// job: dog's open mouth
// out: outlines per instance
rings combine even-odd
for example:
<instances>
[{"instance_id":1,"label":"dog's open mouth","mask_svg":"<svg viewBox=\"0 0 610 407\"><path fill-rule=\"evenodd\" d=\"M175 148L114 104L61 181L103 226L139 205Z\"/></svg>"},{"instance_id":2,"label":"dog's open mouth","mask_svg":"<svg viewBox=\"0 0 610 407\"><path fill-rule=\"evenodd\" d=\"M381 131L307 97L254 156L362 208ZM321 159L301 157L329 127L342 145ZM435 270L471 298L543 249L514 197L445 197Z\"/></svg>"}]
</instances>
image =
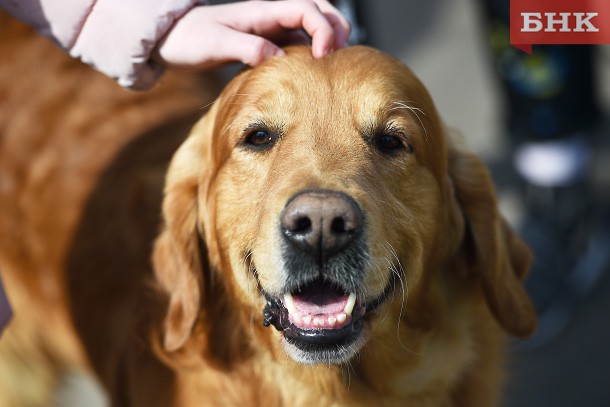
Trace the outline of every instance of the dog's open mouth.
<instances>
[{"instance_id":1,"label":"dog's open mouth","mask_svg":"<svg viewBox=\"0 0 610 407\"><path fill-rule=\"evenodd\" d=\"M310 284L301 290L293 294L289 293L284 294L283 303L288 312L289 322L301 329L339 329L347 325L351 322L352 316L356 303L356 295L353 293L348 293L340 289L321 282Z\"/></svg>"},{"instance_id":2,"label":"dog's open mouth","mask_svg":"<svg viewBox=\"0 0 610 407\"><path fill-rule=\"evenodd\" d=\"M316 280L297 290L284 294L282 300L267 298L267 304L264 311L265 325L272 325L284 333L285 338L298 340L308 343L335 343L340 342L348 335L360 330L362 326L358 322L365 313L366 307L358 302L355 293L350 293L323 280Z\"/></svg>"},{"instance_id":3,"label":"dog's open mouth","mask_svg":"<svg viewBox=\"0 0 610 407\"><path fill-rule=\"evenodd\" d=\"M322 279L317 279L298 289L284 294L282 299L273 298L266 294L266 305L263 313L265 326L273 325L277 330L282 332L287 342L303 351L310 352L335 352L340 349L347 347L362 339L363 321L366 316L380 305L390 294L394 288L394 280L390 281L382 294L377 298L366 304L359 299L355 293L351 293L341 287Z\"/></svg>"}]
</instances>

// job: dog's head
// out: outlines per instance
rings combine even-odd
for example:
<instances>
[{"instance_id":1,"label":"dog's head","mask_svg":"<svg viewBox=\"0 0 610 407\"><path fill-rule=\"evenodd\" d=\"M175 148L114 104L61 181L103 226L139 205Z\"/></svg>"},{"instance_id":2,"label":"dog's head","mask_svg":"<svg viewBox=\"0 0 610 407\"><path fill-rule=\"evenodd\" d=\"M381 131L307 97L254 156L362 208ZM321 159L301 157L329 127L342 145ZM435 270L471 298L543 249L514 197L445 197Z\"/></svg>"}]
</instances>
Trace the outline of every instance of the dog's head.
<instances>
[{"instance_id":1,"label":"dog's head","mask_svg":"<svg viewBox=\"0 0 610 407\"><path fill-rule=\"evenodd\" d=\"M156 244L154 260L157 279L171 296L164 327L164 347L171 352L183 346L193 334L193 327L210 332L218 321L236 316L245 325L248 319L276 327L246 335L280 337L284 349L294 360L305 363L339 363L347 361L375 334L379 321L384 315L429 330L434 323L434 309L441 306L443 293L451 289L448 279L471 281L474 295L483 296L496 319L510 334L525 336L534 328L534 312L521 284L529 263L529 252L500 219L488 175L478 158L449 146L440 120L426 89L402 63L380 52L364 47L347 48L315 61L307 48L290 48L286 57L274 59L257 68L244 71L231 82L174 157L168 175L163 209L165 228Z\"/></svg>"}]
</instances>

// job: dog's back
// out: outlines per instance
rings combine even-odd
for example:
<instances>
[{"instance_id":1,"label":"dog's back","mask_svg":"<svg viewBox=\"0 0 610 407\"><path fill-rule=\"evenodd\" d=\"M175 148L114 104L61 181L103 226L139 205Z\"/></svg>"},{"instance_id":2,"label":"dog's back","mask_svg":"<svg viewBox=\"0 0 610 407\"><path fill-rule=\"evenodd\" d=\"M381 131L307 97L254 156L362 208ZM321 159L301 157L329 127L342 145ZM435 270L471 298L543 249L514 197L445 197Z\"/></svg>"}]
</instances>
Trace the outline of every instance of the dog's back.
<instances>
[{"instance_id":1,"label":"dog's back","mask_svg":"<svg viewBox=\"0 0 610 407\"><path fill-rule=\"evenodd\" d=\"M72 59L27 27L0 12L0 96L0 271L15 313L0 342L0 405L47 405L57 379L64 370L94 368L112 390L121 382L120 371L127 368L124 355L130 337L135 337L136 315L133 305L149 272L148 261L151 243L156 233L164 170L167 162L195 119L218 91L211 81L184 75L177 77L167 76L152 92L138 93L122 89L109 79Z\"/></svg>"}]
</instances>

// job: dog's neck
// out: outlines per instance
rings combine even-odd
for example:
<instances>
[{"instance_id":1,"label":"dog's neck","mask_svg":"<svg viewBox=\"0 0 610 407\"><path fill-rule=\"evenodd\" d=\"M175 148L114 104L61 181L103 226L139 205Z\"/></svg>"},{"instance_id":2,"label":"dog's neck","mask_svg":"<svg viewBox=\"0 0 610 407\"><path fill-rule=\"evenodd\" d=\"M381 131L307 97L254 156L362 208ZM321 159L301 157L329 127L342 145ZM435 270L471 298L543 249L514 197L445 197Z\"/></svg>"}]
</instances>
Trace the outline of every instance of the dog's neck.
<instances>
[{"instance_id":1,"label":"dog's neck","mask_svg":"<svg viewBox=\"0 0 610 407\"><path fill-rule=\"evenodd\" d=\"M390 301L378 309L379 316L374 335L356 357L342 365L303 365L292 360L284 350L281 335L271 327L264 327L261 322L262 316L254 309L233 308L226 304L214 304L218 309L210 315L222 317L212 320L203 315L188 346L189 354L200 359L187 370L180 368L179 387L185 394L180 398L198 400L202 394L214 394L218 402L210 405L350 405L395 405L406 402L423 403L427 405L451 405L451 399L464 388L475 388L474 384L465 385L463 377L468 377L468 371L479 364L474 351L480 344L479 339L460 335L471 330L461 330L459 324L487 323L490 319L482 316L473 319L474 302L456 301L465 305L460 309L445 310L438 315L444 315L443 321L432 315L425 315L431 326L418 326L410 321L409 314L432 309L424 304L419 308L416 302L409 302L409 312L403 314L400 301ZM436 287L446 293L456 291L451 287ZM328 400L320 400L320 395L324 395Z\"/></svg>"},{"instance_id":2,"label":"dog's neck","mask_svg":"<svg viewBox=\"0 0 610 407\"><path fill-rule=\"evenodd\" d=\"M285 352L281 338L270 328L250 326L249 333L256 345L245 364L252 371L246 375L258 376L260 383L284 405L325 405L325 401L318 400L321 394L328 395L327 405L394 405L409 400L425 400L433 405L445 405L452 396L452 390L460 379L459 375L474 362L474 344L471 338L459 337L460 330L456 321L465 322L463 318L444 321L432 331L411 327L404 318L390 317L402 315L398 310L389 308L401 306L397 301L380 310L380 315L387 315L377 323L374 336L355 358L342 365L303 365L292 360ZM457 342L463 351L455 352Z\"/></svg>"}]
</instances>

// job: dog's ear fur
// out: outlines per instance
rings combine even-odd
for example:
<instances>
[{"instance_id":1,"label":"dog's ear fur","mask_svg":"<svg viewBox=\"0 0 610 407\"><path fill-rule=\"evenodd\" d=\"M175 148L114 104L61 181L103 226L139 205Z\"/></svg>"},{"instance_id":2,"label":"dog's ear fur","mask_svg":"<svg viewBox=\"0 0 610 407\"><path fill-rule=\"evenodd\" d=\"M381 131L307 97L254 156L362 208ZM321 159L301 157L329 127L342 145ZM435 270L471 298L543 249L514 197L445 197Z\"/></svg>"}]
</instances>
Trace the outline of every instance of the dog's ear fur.
<instances>
[{"instance_id":1,"label":"dog's ear fur","mask_svg":"<svg viewBox=\"0 0 610 407\"><path fill-rule=\"evenodd\" d=\"M466 224L466 229L463 245L470 268L480 280L487 304L495 318L506 331L516 337L527 337L535 330L536 324L535 310L531 301L523 286L523 281L529 269L532 257L528 248L510 228L499 213L494 190L488 171L482 162L473 154L451 148L449 156L449 172L455 195Z\"/></svg>"},{"instance_id":2,"label":"dog's ear fur","mask_svg":"<svg viewBox=\"0 0 610 407\"><path fill-rule=\"evenodd\" d=\"M211 181L212 158L210 149L211 137L216 109L213 107L194 128L187 139L176 152L169 167L166 179L162 211L164 224L162 232L155 242L153 254L153 265L156 278L162 289L169 294L169 304L163 327L164 334L163 345L166 351L171 352L178 350L188 341L201 309L204 278L209 272L207 261L202 261L201 255L203 232L202 228L205 217L198 208L199 198L207 196L207 191L201 190L208 188Z\"/></svg>"}]
</instances>

